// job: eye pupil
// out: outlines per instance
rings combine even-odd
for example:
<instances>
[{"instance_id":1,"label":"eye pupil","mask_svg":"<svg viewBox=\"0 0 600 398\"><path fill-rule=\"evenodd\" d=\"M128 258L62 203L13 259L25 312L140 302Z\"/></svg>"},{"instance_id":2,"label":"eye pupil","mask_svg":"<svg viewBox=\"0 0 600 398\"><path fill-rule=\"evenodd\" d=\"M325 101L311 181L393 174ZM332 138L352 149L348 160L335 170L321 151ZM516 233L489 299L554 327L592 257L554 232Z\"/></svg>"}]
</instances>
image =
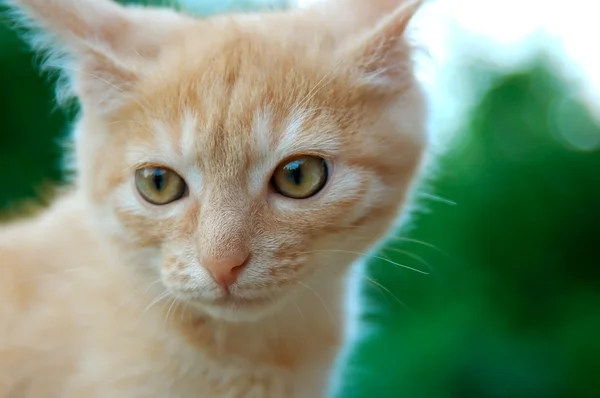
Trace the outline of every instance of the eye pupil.
<instances>
[{"instance_id":1,"label":"eye pupil","mask_svg":"<svg viewBox=\"0 0 600 398\"><path fill-rule=\"evenodd\" d=\"M180 199L185 195L187 187L184 180L176 173L170 169L150 166L138 169L135 174L135 181L137 189L144 200L156 205L162 205L170 203Z\"/></svg>"},{"instance_id":2,"label":"eye pupil","mask_svg":"<svg viewBox=\"0 0 600 398\"><path fill-rule=\"evenodd\" d=\"M293 161L295 162L292 162L286 166L288 173L288 177L293 181L295 185L301 185L301 184L303 180L303 174L301 164L301 162L297 161Z\"/></svg>"},{"instance_id":3,"label":"eye pupil","mask_svg":"<svg viewBox=\"0 0 600 398\"><path fill-rule=\"evenodd\" d=\"M164 173L163 171L159 169L155 169L152 175L152 181L157 191L161 192L164 188L165 182Z\"/></svg>"},{"instance_id":4,"label":"eye pupil","mask_svg":"<svg viewBox=\"0 0 600 398\"><path fill-rule=\"evenodd\" d=\"M310 156L300 156L281 164L275 171L271 180L272 187L283 196L295 199L305 199L314 195L324 187L328 179L328 170L326 161L320 157Z\"/></svg>"}]
</instances>

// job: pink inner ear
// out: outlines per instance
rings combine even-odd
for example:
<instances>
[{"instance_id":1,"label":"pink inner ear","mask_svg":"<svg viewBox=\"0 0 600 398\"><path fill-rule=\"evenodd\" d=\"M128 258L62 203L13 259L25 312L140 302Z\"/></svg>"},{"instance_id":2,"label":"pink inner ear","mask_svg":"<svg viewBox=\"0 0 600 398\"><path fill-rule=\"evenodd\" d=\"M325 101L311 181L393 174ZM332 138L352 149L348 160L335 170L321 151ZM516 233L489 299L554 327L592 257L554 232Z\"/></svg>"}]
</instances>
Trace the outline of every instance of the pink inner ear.
<instances>
[{"instance_id":1,"label":"pink inner ear","mask_svg":"<svg viewBox=\"0 0 600 398\"><path fill-rule=\"evenodd\" d=\"M93 111L100 114L110 113L121 106L130 98L128 92L130 88L138 79L138 75L131 71L123 67L116 65L112 60L105 57L101 54L91 54L80 61L78 70L74 77L74 86L75 94L81 99L83 103L90 103L93 107Z\"/></svg>"},{"instance_id":2,"label":"pink inner ear","mask_svg":"<svg viewBox=\"0 0 600 398\"><path fill-rule=\"evenodd\" d=\"M406 2L394 10L393 13L383 18L378 25L359 40L352 48L352 56L357 67L366 79L372 83L392 89L396 89L404 85L403 80L411 76L411 58L410 48L405 37L406 28L421 5L422 0L415 0Z\"/></svg>"},{"instance_id":3,"label":"pink inner ear","mask_svg":"<svg viewBox=\"0 0 600 398\"><path fill-rule=\"evenodd\" d=\"M157 57L166 41L173 35L176 30L183 29L191 19L167 9L152 9L140 7L124 7L111 0L9 0L22 11L26 19L43 29L57 40L40 40L34 37L34 44L50 46L50 54L59 56L50 60L50 64L64 69L65 74L73 84L61 90L61 94L67 91L72 91L81 98L84 104L88 103L94 112L105 113L117 108L127 98L131 98L126 92L139 78L137 71L144 70L144 63ZM72 61L65 66L65 59ZM66 58L60 55L67 54Z\"/></svg>"}]
</instances>

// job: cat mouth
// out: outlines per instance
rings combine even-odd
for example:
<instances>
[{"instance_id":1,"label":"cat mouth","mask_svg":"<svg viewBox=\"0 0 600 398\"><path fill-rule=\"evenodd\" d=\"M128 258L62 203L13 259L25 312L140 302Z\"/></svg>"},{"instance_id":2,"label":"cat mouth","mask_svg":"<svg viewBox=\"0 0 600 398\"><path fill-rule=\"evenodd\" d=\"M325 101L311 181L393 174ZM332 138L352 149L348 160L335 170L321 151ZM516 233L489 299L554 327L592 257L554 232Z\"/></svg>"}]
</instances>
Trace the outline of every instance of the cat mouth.
<instances>
[{"instance_id":1,"label":"cat mouth","mask_svg":"<svg viewBox=\"0 0 600 398\"><path fill-rule=\"evenodd\" d=\"M271 301L267 298L261 297L254 297L252 298L242 297L235 295L229 294L225 296L217 299L212 302L213 305L218 305L238 307L255 306L265 305Z\"/></svg>"},{"instance_id":2,"label":"cat mouth","mask_svg":"<svg viewBox=\"0 0 600 398\"><path fill-rule=\"evenodd\" d=\"M179 298L185 301L195 307L199 310L215 318L236 322L241 321L254 321L275 311L286 301L274 298L269 295L258 296L248 295L242 295L234 293L228 293L217 297L203 297L199 295L184 295L178 294Z\"/></svg>"},{"instance_id":3,"label":"cat mouth","mask_svg":"<svg viewBox=\"0 0 600 398\"><path fill-rule=\"evenodd\" d=\"M246 297L235 294L228 293L220 297L214 298L207 298L195 296L191 296L178 294L183 300L202 305L205 305L217 307L244 308L242 307L255 307L265 305L273 302L272 299L265 297Z\"/></svg>"},{"instance_id":4,"label":"cat mouth","mask_svg":"<svg viewBox=\"0 0 600 398\"><path fill-rule=\"evenodd\" d=\"M177 289L172 292L179 299L210 313L218 316L224 313L238 314L247 312L254 313L257 311L261 313L277 307L281 300L270 295L264 295L247 293L245 294L239 292L223 291L219 294L210 296L204 295L197 292L183 292ZM233 318L237 318L236 314Z\"/></svg>"}]
</instances>

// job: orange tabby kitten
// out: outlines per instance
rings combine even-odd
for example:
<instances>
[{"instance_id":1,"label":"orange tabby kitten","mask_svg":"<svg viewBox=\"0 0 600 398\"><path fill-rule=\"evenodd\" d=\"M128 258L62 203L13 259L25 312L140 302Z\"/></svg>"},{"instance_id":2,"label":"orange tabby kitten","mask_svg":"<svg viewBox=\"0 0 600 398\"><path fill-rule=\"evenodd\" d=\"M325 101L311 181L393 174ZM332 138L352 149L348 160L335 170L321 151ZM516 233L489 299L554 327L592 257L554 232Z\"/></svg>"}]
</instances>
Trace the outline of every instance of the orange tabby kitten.
<instances>
[{"instance_id":1,"label":"orange tabby kitten","mask_svg":"<svg viewBox=\"0 0 600 398\"><path fill-rule=\"evenodd\" d=\"M228 15L201 20L169 10L121 6L109 0L10 0L27 21L52 36L52 61L59 61L69 81L67 88L83 105L74 136L76 176L70 189L41 215L1 227L0 238L0 397L54 398L325 397L329 376L344 336L344 293L352 263L386 234L401 209L420 164L426 141L423 96L415 80L405 30L420 1L331 0L309 8L260 14ZM37 37L33 44L50 43Z\"/></svg>"}]
</instances>

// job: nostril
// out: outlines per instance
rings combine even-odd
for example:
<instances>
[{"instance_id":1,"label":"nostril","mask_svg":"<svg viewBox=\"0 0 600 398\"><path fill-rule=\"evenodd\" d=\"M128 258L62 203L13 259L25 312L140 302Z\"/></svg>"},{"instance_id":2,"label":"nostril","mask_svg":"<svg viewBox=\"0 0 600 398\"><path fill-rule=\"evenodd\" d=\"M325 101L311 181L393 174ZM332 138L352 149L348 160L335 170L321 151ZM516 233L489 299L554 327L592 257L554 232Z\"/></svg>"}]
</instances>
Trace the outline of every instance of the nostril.
<instances>
[{"instance_id":1,"label":"nostril","mask_svg":"<svg viewBox=\"0 0 600 398\"><path fill-rule=\"evenodd\" d=\"M246 253L237 253L233 255L225 257L213 258L202 258L202 264L210 273L215 281L226 289L234 283L242 270L248 263L250 256Z\"/></svg>"},{"instance_id":2,"label":"nostril","mask_svg":"<svg viewBox=\"0 0 600 398\"><path fill-rule=\"evenodd\" d=\"M236 274L240 272L243 268L245 268L248 263L250 259L250 256L247 256L240 264L232 268L231 271Z\"/></svg>"},{"instance_id":3,"label":"nostril","mask_svg":"<svg viewBox=\"0 0 600 398\"><path fill-rule=\"evenodd\" d=\"M236 266L230 270L230 278L233 279L233 282L229 284L231 284L236 281L240 272L245 268L247 261L244 261L243 263L237 266Z\"/></svg>"}]
</instances>

